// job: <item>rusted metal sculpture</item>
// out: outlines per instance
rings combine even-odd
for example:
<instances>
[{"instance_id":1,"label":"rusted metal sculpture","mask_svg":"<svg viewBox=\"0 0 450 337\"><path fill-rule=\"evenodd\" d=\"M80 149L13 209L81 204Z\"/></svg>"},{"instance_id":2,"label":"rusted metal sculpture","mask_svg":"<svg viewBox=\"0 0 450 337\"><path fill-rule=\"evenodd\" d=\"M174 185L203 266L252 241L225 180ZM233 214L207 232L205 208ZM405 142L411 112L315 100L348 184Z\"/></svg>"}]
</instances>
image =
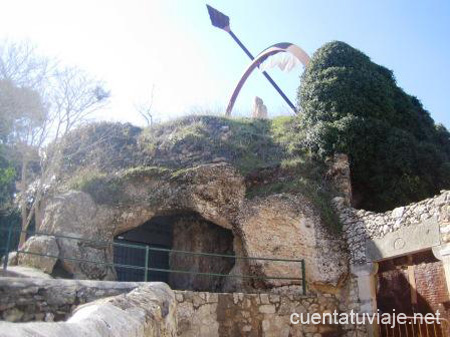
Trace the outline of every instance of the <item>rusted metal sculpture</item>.
<instances>
[{"instance_id":1,"label":"rusted metal sculpture","mask_svg":"<svg viewBox=\"0 0 450 337\"><path fill-rule=\"evenodd\" d=\"M225 31L230 34L230 35L252 61L254 61L254 57L231 30L229 17L219 11L206 4L212 25ZM291 108L295 113L296 111L295 106L284 93L275 82L267 73L268 72L263 71L262 73L275 89L282 97L285 101ZM231 100L228 106L232 108L234 104L234 100L232 103ZM227 108L227 115L231 114L231 109L229 113ZM241 88L237 92L238 94Z\"/></svg>"},{"instance_id":2,"label":"rusted metal sculpture","mask_svg":"<svg viewBox=\"0 0 450 337\"><path fill-rule=\"evenodd\" d=\"M279 53L290 53L296 58L306 67L309 62L309 58L308 54L299 47L291 43L278 43L266 49L259 54L252 62L245 71L237 85L234 90L228 104L226 111L226 115L229 116L230 115L237 97L240 91L247 79L256 67L257 68L262 63L269 57L275 55ZM296 108L291 106L296 113Z\"/></svg>"}]
</instances>

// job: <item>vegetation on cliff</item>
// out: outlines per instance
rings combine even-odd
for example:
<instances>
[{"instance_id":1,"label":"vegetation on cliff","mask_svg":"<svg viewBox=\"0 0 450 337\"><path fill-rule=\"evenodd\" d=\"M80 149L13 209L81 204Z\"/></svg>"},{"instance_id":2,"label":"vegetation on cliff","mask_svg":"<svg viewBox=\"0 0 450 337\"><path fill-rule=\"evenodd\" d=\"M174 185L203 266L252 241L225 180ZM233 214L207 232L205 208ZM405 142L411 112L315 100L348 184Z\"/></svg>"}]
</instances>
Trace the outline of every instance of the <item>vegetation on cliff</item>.
<instances>
[{"instance_id":1,"label":"vegetation on cliff","mask_svg":"<svg viewBox=\"0 0 450 337\"><path fill-rule=\"evenodd\" d=\"M190 116L142 129L127 124L109 123L95 123L79 129L69 134L62 152L65 159L63 166L63 176L72 175L83 168L89 167L105 173L109 173L133 167L149 167L156 166L173 170L183 169L206 163L229 162L245 176L259 169L279 167L284 160L292 160L303 154L295 144L298 134L293 125L293 117L282 117L271 120L235 119L212 116Z\"/></svg>"},{"instance_id":2,"label":"vegetation on cliff","mask_svg":"<svg viewBox=\"0 0 450 337\"><path fill-rule=\"evenodd\" d=\"M229 118L213 116L190 116L142 129L127 124L107 123L92 124L69 134L63 150L65 159L61 179L66 187L82 190L92 195L98 203L115 203L124 201L120 186L122 181L142 177L155 176L164 180L183 179L190 168L200 165L225 162L233 166L245 179L247 187L247 197L251 198L284 192L304 194L317 204L325 221L335 228L337 221L330 207L331 186L323 179L326 168L322 161L316 161L301 149L299 134L294 117L280 117L270 120L258 120L247 118Z\"/></svg>"},{"instance_id":3,"label":"vegetation on cliff","mask_svg":"<svg viewBox=\"0 0 450 337\"><path fill-rule=\"evenodd\" d=\"M406 94L396 83L392 71L371 61L369 57L345 43L336 41L325 45L316 51L302 77L298 95L300 110L298 124L301 130L302 145L316 155L322 158L336 152L349 154L356 207L380 211L429 197L450 186L450 133L441 125L436 125L433 120L417 98Z\"/></svg>"}]
</instances>

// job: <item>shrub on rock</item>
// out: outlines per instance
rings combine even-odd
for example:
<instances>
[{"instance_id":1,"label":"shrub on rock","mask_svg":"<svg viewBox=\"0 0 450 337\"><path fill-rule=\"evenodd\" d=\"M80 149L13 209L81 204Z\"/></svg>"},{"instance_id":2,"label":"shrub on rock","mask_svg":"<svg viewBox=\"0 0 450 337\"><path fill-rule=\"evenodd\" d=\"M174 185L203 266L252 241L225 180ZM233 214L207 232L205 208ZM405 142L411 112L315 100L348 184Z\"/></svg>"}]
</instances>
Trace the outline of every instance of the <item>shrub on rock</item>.
<instances>
[{"instance_id":1,"label":"shrub on rock","mask_svg":"<svg viewBox=\"0 0 450 337\"><path fill-rule=\"evenodd\" d=\"M335 41L323 46L314 54L309 65L302 76L302 80L298 93L300 112L299 122L304 146L321 158L337 152L349 154L356 207L380 211L429 197L450 186L450 134L445 127L436 124L417 98L407 94L397 85L392 71L371 61L367 55L343 42Z\"/></svg>"}]
</instances>

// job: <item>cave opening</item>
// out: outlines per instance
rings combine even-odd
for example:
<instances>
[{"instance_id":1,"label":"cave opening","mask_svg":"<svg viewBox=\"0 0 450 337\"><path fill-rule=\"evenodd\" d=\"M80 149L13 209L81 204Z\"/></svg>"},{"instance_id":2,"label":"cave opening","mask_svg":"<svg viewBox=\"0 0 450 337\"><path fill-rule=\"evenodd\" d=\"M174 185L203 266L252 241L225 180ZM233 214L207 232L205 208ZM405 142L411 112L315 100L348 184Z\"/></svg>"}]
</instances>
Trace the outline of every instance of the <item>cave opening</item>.
<instances>
[{"instance_id":1,"label":"cave opening","mask_svg":"<svg viewBox=\"0 0 450 337\"><path fill-rule=\"evenodd\" d=\"M229 274L235 264L233 244L234 237L232 231L219 226L205 219L195 212L155 216L140 226L116 236L114 248L114 262L116 266L117 277L119 281L159 281L167 283L172 289L217 292L223 290L230 278L210 274ZM197 253L205 253L218 254L227 256L208 256ZM149 268L146 276L144 268L145 264ZM194 273L205 273L209 275L200 275ZM137 267L135 268L125 267L124 265Z\"/></svg>"}]
</instances>

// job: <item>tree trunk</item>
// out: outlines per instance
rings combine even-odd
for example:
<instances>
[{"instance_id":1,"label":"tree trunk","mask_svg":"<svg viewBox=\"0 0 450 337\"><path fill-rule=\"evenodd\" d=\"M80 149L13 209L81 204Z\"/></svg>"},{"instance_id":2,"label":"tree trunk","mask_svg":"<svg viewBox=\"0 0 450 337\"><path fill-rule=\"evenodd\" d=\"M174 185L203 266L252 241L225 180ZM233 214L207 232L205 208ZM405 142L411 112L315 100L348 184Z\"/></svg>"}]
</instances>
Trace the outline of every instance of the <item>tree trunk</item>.
<instances>
[{"instance_id":1,"label":"tree trunk","mask_svg":"<svg viewBox=\"0 0 450 337\"><path fill-rule=\"evenodd\" d=\"M22 162L21 181L20 183L22 196L20 204L21 210L21 222L22 222L20 238L19 245L19 249L25 243L26 239L26 231L28 227L28 223L27 202L26 194L27 186L26 182L27 174L28 159L25 157Z\"/></svg>"}]
</instances>

